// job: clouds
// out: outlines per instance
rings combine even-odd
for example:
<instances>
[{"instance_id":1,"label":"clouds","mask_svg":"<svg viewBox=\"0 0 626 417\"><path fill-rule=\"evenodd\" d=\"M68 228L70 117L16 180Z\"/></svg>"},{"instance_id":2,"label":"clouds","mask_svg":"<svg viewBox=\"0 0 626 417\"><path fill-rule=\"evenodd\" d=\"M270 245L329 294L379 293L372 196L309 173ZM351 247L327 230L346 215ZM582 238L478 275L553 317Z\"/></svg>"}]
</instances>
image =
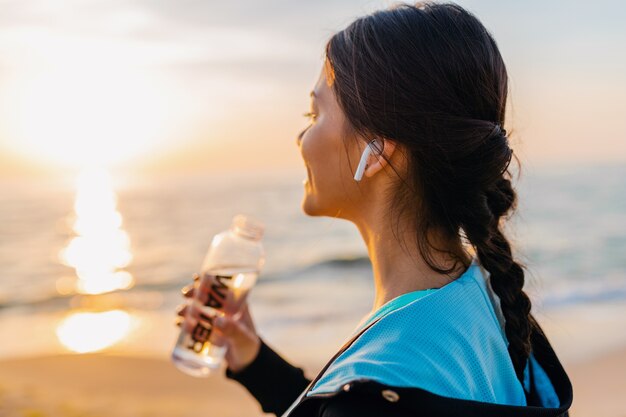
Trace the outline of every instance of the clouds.
<instances>
[{"instance_id":1,"label":"clouds","mask_svg":"<svg viewBox=\"0 0 626 417\"><path fill-rule=\"evenodd\" d=\"M226 1L204 0L0 0L0 142L10 145L18 140L3 128L16 116L11 111L22 86L27 90L29 81L66 73L62 80L70 96L82 97L79 90L89 83L108 83L122 101L132 80L150 80L150 88L162 91L161 97L168 102L169 115L181 128L171 141L195 156L195 149L211 149L212 143L219 141L248 146L259 140L258 153L290 140L304 123L299 116L308 108L308 92L318 75L325 43L334 32L343 28L355 18L394 3L390 0L315 0L236 0ZM537 0L510 2L491 0L461 0L460 4L476 14L495 37L507 64L511 81L515 113L510 118L532 155L549 155L560 158L563 150L581 158L588 154L586 140L596 133L588 115L613 114L612 108L626 92L626 82L621 74L626 70L626 54L622 52L626 37L626 6L616 0L593 2L548 2ZM599 154L609 147L608 138L626 136L626 126L613 122L594 150ZM157 116L147 113L149 106L136 106L139 120L154 120ZM100 109L97 96L83 105L89 108ZM560 125L561 139L555 133L555 123ZM70 74L80 74L81 83L74 79ZM24 120L34 120L33 115L23 114Z\"/></svg>"},{"instance_id":2,"label":"clouds","mask_svg":"<svg viewBox=\"0 0 626 417\"><path fill-rule=\"evenodd\" d=\"M310 59L310 49L319 45L321 39L319 27L323 27L339 15L344 16L355 9L355 2L336 2L236 1L149 1L93 0L53 2L41 0L23 1L16 0L0 2L0 66L37 65L41 60L50 61L60 51L70 51L77 55L94 57L100 53L106 59L116 59L150 65L163 65L187 63L193 66L203 62L264 61L294 61Z\"/></svg>"}]
</instances>

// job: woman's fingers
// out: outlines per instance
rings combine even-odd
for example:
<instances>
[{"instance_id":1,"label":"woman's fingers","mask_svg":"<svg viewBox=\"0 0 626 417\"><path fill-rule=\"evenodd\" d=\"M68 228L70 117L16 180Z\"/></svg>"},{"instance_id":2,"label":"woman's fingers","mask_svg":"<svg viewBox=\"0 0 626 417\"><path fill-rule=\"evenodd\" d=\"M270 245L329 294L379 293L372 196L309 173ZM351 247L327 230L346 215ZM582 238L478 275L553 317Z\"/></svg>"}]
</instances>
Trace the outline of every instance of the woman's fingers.
<instances>
[{"instance_id":1,"label":"woman's fingers","mask_svg":"<svg viewBox=\"0 0 626 417\"><path fill-rule=\"evenodd\" d=\"M184 317L186 314L188 310L188 304L180 304L176 309L176 314L179 316Z\"/></svg>"},{"instance_id":2,"label":"woman's fingers","mask_svg":"<svg viewBox=\"0 0 626 417\"><path fill-rule=\"evenodd\" d=\"M186 297L189 298L194 296L196 286L199 285L200 277L199 273L194 273L192 276L193 281L192 283L185 286L181 289L181 293Z\"/></svg>"},{"instance_id":3,"label":"woman's fingers","mask_svg":"<svg viewBox=\"0 0 626 417\"><path fill-rule=\"evenodd\" d=\"M197 320L193 318L186 320L188 313L190 310L190 303L191 299L194 295L195 291L195 287L199 284L200 276L197 272L192 275L193 282L185 286L181 290L181 292L184 297L188 299L186 303L179 305L176 309L177 318L176 316L175 321L176 326L183 328L187 331L191 331L196 324Z\"/></svg>"},{"instance_id":4,"label":"woman's fingers","mask_svg":"<svg viewBox=\"0 0 626 417\"><path fill-rule=\"evenodd\" d=\"M189 284L181 289L181 291L184 297L188 298L193 297L193 296L195 292L195 288L194 284Z\"/></svg>"},{"instance_id":5,"label":"woman's fingers","mask_svg":"<svg viewBox=\"0 0 626 417\"><path fill-rule=\"evenodd\" d=\"M177 315L184 319L180 322L183 324L183 328L188 331L192 331L198 324L208 329L213 327L214 317L219 313L216 311L208 311L189 301L185 304L179 305L176 311Z\"/></svg>"},{"instance_id":6,"label":"woman's fingers","mask_svg":"<svg viewBox=\"0 0 626 417\"><path fill-rule=\"evenodd\" d=\"M195 319L186 317L182 317L178 316L180 317L176 317L175 322L176 326L180 327L187 332L189 332L193 331L194 327L196 326L197 322Z\"/></svg>"},{"instance_id":7,"label":"woman's fingers","mask_svg":"<svg viewBox=\"0 0 626 417\"><path fill-rule=\"evenodd\" d=\"M239 311L232 318L216 311L210 312L200 307L194 300L198 301L202 304L202 298L208 295L208 288L204 288L200 286L201 276L197 273L193 273L193 282L180 289L183 295L187 299L185 303L178 306L176 310L176 325L189 332L193 331L196 326L200 325L207 328L215 328L217 336L225 337L236 344L243 343L244 345L249 344L251 340L256 338L256 331L253 320L250 313L247 301L245 300Z\"/></svg>"}]
</instances>

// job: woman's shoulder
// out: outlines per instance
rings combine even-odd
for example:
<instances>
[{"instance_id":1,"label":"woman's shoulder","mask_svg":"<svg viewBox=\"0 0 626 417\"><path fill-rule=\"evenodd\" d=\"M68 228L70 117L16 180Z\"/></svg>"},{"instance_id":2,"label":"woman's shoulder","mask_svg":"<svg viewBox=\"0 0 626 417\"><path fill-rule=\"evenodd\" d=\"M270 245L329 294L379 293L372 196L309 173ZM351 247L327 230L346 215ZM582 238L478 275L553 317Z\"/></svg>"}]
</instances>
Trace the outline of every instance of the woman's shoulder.
<instances>
[{"instance_id":1,"label":"woman's shoulder","mask_svg":"<svg viewBox=\"0 0 626 417\"><path fill-rule=\"evenodd\" d=\"M367 416L372 415L423 415L456 416L459 410L464 410L464 415L473 416L533 416L538 415L567 417L572 400L572 388L569 379L551 346L542 331L539 329L532 337L534 354L532 362L535 372L531 373L531 384L533 388L522 404L499 402L461 396L445 395L435 390L419 386L388 383L376 377L360 375L347 375L344 381L327 392L323 390L309 391L305 397L301 409L306 410L317 409L321 412L314 415L331 416L355 415L354 410L359 410L359 415ZM313 415L299 410L293 417ZM550 385L549 392L545 391L546 384Z\"/></svg>"},{"instance_id":2,"label":"woman's shoulder","mask_svg":"<svg viewBox=\"0 0 626 417\"><path fill-rule=\"evenodd\" d=\"M508 354L506 341L486 291L483 273L478 264L472 264L466 273L456 280L427 296L409 303L387 314L370 324L330 366L314 386L310 393L318 393L334 391L351 380L366 378L392 386L417 387L440 395L484 401L513 404L524 404L524 392L516 376Z\"/></svg>"}]
</instances>

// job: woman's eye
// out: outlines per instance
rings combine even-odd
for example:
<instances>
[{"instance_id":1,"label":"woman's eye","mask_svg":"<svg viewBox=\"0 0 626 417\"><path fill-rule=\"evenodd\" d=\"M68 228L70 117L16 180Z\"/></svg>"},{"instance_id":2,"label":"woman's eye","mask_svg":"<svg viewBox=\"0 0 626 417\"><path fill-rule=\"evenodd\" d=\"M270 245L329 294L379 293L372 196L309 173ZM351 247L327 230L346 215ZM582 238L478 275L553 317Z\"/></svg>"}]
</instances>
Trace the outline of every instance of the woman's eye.
<instances>
[{"instance_id":1,"label":"woman's eye","mask_svg":"<svg viewBox=\"0 0 626 417\"><path fill-rule=\"evenodd\" d=\"M312 112L307 112L302 115L307 118L308 118L312 121L315 121L317 116L317 115Z\"/></svg>"}]
</instances>

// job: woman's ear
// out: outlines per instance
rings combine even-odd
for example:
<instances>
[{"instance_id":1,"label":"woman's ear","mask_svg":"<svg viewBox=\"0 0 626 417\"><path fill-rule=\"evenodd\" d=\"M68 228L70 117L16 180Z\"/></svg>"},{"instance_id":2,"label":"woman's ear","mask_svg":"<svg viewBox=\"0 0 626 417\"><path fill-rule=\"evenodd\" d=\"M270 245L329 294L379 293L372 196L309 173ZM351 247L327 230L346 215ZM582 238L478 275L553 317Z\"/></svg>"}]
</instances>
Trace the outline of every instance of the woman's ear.
<instances>
[{"instance_id":1,"label":"woman's ear","mask_svg":"<svg viewBox=\"0 0 626 417\"><path fill-rule=\"evenodd\" d=\"M378 142L382 141L383 146L381 154L374 152L370 155L367 167L364 172L364 176L369 177L373 176L384 168L388 165L388 161L396 149L396 144L394 141L386 139L377 139Z\"/></svg>"}]
</instances>

